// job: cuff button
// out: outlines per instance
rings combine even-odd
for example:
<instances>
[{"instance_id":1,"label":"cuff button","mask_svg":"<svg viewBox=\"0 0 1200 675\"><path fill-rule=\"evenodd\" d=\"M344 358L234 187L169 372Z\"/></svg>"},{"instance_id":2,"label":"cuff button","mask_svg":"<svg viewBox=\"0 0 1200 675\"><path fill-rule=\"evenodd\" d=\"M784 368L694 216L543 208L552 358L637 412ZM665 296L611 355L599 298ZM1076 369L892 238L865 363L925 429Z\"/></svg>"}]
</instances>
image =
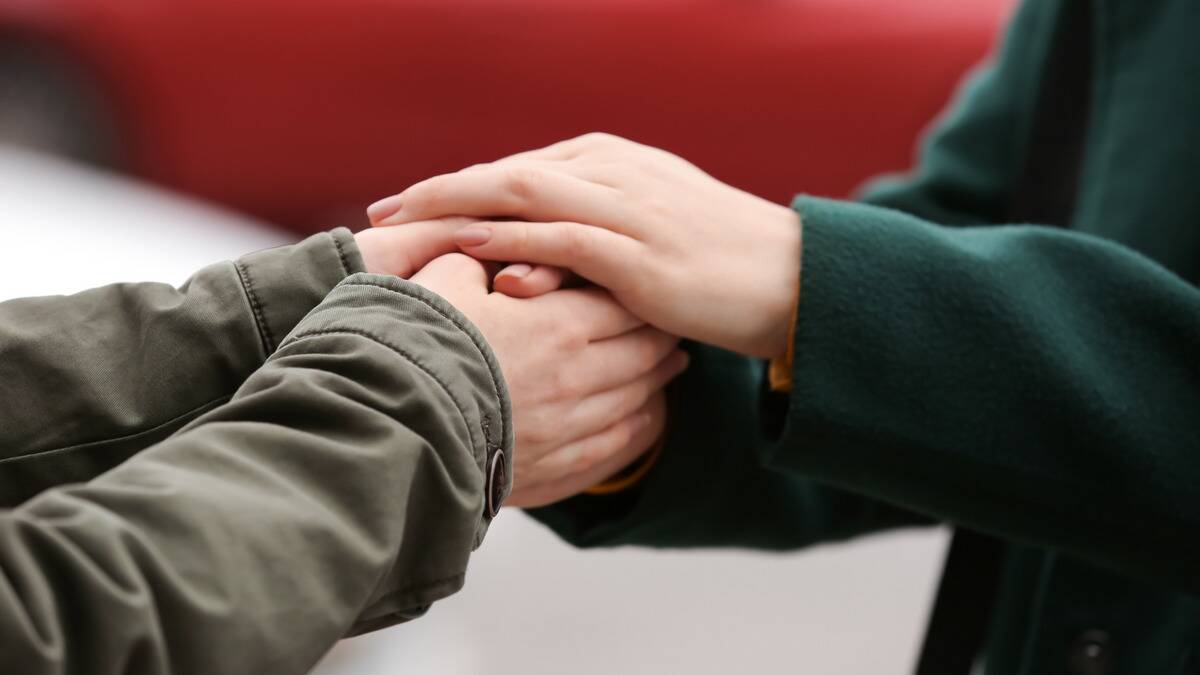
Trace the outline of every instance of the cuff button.
<instances>
[{"instance_id":1,"label":"cuff button","mask_svg":"<svg viewBox=\"0 0 1200 675\"><path fill-rule=\"evenodd\" d=\"M505 456L503 451L498 450L492 454L489 464L485 489L487 498L487 510L489 518L495 518L499 511L504 498L504 493L507 483L507 469Z\"/></svg>"}]
</instances>

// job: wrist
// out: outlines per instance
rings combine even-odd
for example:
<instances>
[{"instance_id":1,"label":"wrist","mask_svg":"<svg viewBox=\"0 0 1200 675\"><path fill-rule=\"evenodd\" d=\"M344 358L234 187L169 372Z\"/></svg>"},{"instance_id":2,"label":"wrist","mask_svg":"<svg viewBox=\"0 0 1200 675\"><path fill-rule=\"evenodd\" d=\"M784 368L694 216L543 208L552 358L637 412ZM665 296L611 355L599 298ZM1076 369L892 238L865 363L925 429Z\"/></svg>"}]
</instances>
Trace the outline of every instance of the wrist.
<instances>
[{"instance_id":1,"label":"wrist","mask_svg":"<svg viewBox=\"0 0 1200 675\"><path fill-rule=\"evenodd\" d=\"M769 273L769 280L765 286L768 298L764 304L764 315L763 332L758 343L761 347L757 356L773 359L785 356L789 351L797 315L799 297L803 239L802 234L802 225L799 214L790 208L774 205L777 209L774 220L776 224L772 229L773 235L767 237L775 263Z\"/></svg>"}]
</instances>

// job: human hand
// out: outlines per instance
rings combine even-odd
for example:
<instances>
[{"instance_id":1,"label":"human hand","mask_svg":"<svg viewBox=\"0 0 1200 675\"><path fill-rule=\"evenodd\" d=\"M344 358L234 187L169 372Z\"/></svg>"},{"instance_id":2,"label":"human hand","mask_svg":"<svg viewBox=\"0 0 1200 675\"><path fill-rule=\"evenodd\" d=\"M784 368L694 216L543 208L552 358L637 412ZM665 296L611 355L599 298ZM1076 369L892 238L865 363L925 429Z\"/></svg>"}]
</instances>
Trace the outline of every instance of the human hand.
<instances>
[{"instance_id":1,"label":"human hand","mask_svg":"<svg viewBox=\"0 0 1200 675\"><path fill-rule=\"evenodd\" d=\"M502 216L523 219L519 221L478 221L456 232L455 239L464 251L479 259L538 263L565 267L606 288L632 312L664 331L767 359L785 353L791 320L797 300L801 254L801 226L796 212L722 183L671 153L603 134L591 134L541 149L423 181L373 207L373 222L389 226L452 214L484 218ZM511 285L524 288L519 278Z\"/></svg>"},{"instance_id":2,"label":"human hand","mask_svg":"<svg viewBox=\"0 0 1200 675\"><path fill-rule=\"evenodd\" d=\"M410 278L458 307L477 327L496 354L511 396L516 442L513 491L506 503L530 508L571 496L605 479L648 449L663 432L665 409L661 389L687 366L687 356L676 347L678 339L644 324L601 289L566 289L527 300L488 292L488 272L480 262L458 253L438 257Z\"/></svg>"},{"instance_id":3,"label":"human hand","mask_svg":"<svg viewBox=\"0 0 1200 675\"><path fill-rule=\"evenodd\" d=\"M457 217L448 217L411 223L402 228L388 227L372 228L358 232L354 236L367 272L408 278L435 258L458 250L453 238L454 232L478 220L473 218Z\"/></svg>"},{"instance_id":4,"label":"human hand","mask_svg":"<svg viewBox=\"0 0 1200 675\"><path fill-rule=\"evenodd\" d=\"M457 230L480 220L475 218L452 216L407 224L403 227L379 226L359 232L354 235L367 272L407 278L436 257L459 250L453 236ZM560 288L570 275L560 267L518 264L507 265L493 279L493 289L512 297L535 297Z\"/></svg>"}]
</instances>

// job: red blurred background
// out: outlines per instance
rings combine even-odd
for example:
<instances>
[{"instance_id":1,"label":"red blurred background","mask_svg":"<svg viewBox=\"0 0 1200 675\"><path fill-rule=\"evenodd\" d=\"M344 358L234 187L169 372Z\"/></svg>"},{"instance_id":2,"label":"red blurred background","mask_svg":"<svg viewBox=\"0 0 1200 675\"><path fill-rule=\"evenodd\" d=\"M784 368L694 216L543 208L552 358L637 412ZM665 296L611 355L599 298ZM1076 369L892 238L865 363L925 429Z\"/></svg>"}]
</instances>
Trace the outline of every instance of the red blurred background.
<instances>
[{"instance_id":1,"label":"red blurred background","mask_svg":"<svg viewBox=\"0 0 1200 675\"><path fill-rule=\"evenodd\" d=\"M867 175L909 167L918 133L942 107L962 74L988 52L1014 0L92 0L0 0L0 138L104 164L303 232L363 223L366 204L423 178L593 130L608 131L680 153L724 181L783 202L799 191L843 196Z\"/></svg>"}]
</instances>

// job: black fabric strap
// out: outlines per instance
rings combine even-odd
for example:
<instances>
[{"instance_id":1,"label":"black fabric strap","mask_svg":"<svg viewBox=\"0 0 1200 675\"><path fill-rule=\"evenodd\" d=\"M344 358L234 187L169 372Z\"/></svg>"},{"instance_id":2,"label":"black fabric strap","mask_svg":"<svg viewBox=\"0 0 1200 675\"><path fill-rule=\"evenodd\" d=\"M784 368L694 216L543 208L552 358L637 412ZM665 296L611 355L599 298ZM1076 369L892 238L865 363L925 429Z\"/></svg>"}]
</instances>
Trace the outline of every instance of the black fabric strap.
<instances>
[{"instance_id":1,"label":"black fabric strap","mask_svg":"<svg viewBox=\"0 0 1200 675\"><path fill-rule=\"evenodd\" d=\"M1002 544L992 537L959 528L952 539L917 669L917 675L968 675L983 644L994 605L1002 555Z\"/></svg>"},{"instance_id":2,"label":"black fabric strap","mask_svg":"<svg viewBox=\"0 0 1200 675\"><path fill-rule=\"evenodd\" d=\"M1026 159L1011 202L1010 222L1069 227L1078 194L1089 111L1088 105L1091 82L1092 41L1091 0L1064 0L1036 103ZM950 547L915 675L968 675L984 647L998 589L1003 551L1002 542L983 534L957 527Z\"/></svg>"}]
</instances>

